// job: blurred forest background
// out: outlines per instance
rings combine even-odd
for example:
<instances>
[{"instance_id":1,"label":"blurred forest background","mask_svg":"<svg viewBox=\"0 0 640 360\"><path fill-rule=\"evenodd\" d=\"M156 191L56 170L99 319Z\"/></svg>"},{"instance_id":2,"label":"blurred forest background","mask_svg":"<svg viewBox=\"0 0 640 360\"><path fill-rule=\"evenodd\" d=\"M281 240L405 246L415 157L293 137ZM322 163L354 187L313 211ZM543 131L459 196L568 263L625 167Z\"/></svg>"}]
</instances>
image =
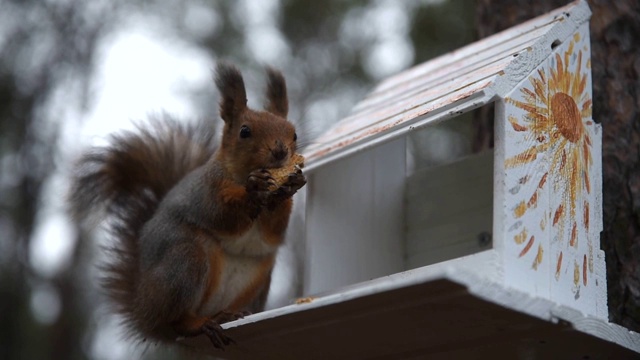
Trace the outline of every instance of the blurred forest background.
<instances>
[{"instance_id":1,"label":"blurred forest background","mask_svg":"<svg viewBox=\"0 0 640 360\"><path fill-rule=\"evenodd\" d=\"M162 0L0 0L0 359L126 359L149 355L121 340L116 321L108 315L96 283L100 239L75 226L64 214L64 201L70 164L83 147L103 143L108 132L131 127L131 120L143 120L149 114L166 112L184 119L216 119L217 97L210 72L218 58L232 60L245 74L251 105L258 108L263 81L263 66L267 64L283 70L289 85L291 116L308 140L347 114L350 108L382 78L567 3L563 1L450 0L364 1L241 0L237 1L192 0L173 2ZM592 32L594 87L594 119L604 125L605 225L602 241L607 257L611 320L640 331L640 78L640 6L636 0L614 1L592 0ZM492 146L491 114L473 121L474 149Z\"/></svg>"}]
</instances>

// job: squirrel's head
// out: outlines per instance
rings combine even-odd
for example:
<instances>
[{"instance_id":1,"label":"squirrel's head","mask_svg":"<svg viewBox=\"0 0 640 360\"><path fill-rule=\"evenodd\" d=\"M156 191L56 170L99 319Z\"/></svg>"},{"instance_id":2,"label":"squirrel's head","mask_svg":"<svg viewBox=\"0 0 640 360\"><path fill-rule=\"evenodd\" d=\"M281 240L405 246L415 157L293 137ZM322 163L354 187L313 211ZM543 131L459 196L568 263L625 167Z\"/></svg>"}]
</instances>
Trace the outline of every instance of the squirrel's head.
<instances>
[{"instance_id":1,"label":"squirrel's head","mask_svg":"<svg viewBox=\"0 0 640 360\"><path fill-rule=\"evenodd\" d=\"M288 104L285 80L281 73L271 68L267 68L267 82L265 111L255 111L247 107L247 101L244 83L241 73L233 66L222 62L217 65L215 81L221 95L220 108L220 113L224 123L223 133L219 156L219 160L223 161L227 169L240 178L245 178L251 171L264 168L278 168L284 166L295 152L297 136L294 125L286 119L288 111Z\"/></svg>"}]
</instances>

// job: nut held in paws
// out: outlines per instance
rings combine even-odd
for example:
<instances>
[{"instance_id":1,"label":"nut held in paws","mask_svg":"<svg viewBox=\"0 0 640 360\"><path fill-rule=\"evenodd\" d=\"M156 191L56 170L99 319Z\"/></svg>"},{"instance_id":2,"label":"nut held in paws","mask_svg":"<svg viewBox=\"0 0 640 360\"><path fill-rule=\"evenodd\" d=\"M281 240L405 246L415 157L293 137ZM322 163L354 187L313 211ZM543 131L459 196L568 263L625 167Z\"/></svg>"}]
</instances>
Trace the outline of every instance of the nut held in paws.
<instances>
[{"instance_id":1,"label":"nut held in paws","mask_svg":"<svg viewBox=\"0 0 640 360\"><path fill-rule=\"evenodd\" d=\"M287 165L280 168L272 169L268 169L274 179L279 187L286 183L289 174L294 173L304 167L304 158L302 155L295 153L290 159Z\"/></svg>"}]
</instances>

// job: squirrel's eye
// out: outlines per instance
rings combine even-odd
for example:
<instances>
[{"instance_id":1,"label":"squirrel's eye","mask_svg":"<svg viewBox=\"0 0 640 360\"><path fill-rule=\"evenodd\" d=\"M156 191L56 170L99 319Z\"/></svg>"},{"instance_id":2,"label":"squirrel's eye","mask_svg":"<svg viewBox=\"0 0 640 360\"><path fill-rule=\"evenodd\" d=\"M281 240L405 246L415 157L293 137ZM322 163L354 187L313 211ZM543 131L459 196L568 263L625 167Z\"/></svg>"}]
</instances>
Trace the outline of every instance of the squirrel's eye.
<instances>
[{"instance_id":1,"label":"squirrel's eye","mask_svg":"<svg viewBox=\"0 0 640 360\"><path fill-rule=\"evenodd\" d=\"M293 140L293 141L297 141L297 133L294 133Z\"/></svg>"},{"instance_id":2,"label":"squirrel's eye","mask_svg":"<svg viewBox=\"0 0 640 360\"><path fill-rule=\"evenodd\" d=\"M245 125L243 125L240 130L240 137L243 138L247 138L251 136L251 131L249 127Z\"/></svg>"}]
</instances>

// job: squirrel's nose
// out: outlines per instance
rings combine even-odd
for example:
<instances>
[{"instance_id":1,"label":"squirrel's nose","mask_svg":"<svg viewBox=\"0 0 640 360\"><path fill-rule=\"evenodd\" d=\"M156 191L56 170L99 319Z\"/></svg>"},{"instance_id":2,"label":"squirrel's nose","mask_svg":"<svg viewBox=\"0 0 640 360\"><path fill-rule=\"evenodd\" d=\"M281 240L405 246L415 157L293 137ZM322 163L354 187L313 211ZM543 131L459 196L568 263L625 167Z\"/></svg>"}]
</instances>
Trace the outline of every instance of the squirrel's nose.
<instances>
[{"instance_id":1,"label":"squirrel's nose","mask_svg":"<svg viewBox=\"0 0 640 360\"><path fill-rule=\"evenodd\" d=\"M287 155L287 150L284 145L280 140L276 140L276 146L271 150L272 154L272 155L276 161L279 161L284 159Z\"/></svg>"}]
</instances>

